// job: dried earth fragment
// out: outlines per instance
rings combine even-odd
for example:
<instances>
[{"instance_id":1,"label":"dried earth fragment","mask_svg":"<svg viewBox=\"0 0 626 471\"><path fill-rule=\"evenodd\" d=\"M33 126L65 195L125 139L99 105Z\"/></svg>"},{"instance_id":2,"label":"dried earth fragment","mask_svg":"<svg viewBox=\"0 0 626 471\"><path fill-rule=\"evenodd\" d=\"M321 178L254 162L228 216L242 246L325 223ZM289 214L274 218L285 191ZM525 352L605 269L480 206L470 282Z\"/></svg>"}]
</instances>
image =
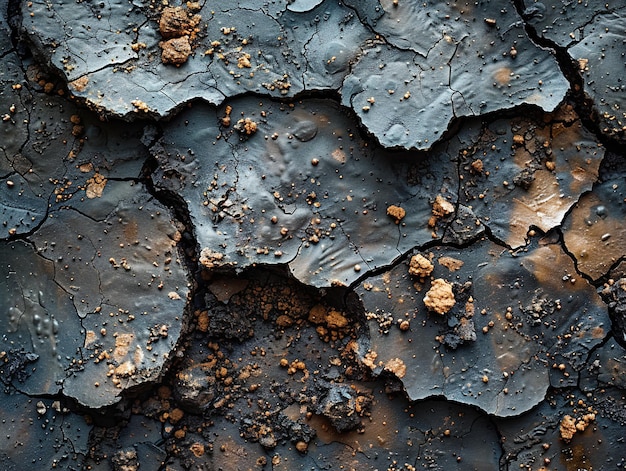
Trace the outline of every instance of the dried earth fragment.
<instances>
[{"instance_id":1,"label":"dried earth fragment","mask_svg":"<svg viewBox=\"0 0 626 471\"><path fill-rule=\"evenodd\" d=\"M576 257L578 269L593 280L597 280L604 276L626 256L626 232L624 228L624 222L626 215L625 191L626 185L625 179L621 176L616 178L610 178L596 185L593 192L583 195L576 204L565 220L562 227L565 245L570 252Z\"/></svg>"},{"instance_id":2,"label":"dried earth fragment","mask_svg":"<svg viewBox=\"0 0 626 471\"><path fill-rule=\"evenodd\" d=\"M546 2L541 12L536 11L533 4L527 1L528 18L524 20L546 44L562 48L578 67L574 74L580 74L582 89L591 99L589 103L593 109L592 118L597 124L600 132L615 142L621 144L625 143L625 130L626 122L623 78L626 66L624 62L626 14L626 7L620 2L609 2L597 0L590 0L583 2Z\"/></svg>"},{"instance_id":3,"label":"dried earth fragment","mask_svg":"<svg viewBox=\"0 0 626 471\"><path fill-rule=\"evenodd\" d=\"M249 92L278 97L292 96L305 90L338 90L361 44L373 35L346 6L340 3L316 2L273 2L251 3L245 0L231 1L222 0L208 4L189 2L183 6L161 4L149 9L120 0L106 0L93 8L85 3L48 5L44 0L21 3L22 31L38 58L67 81L72 95L100 113L133 119L137 117L132 101L144 103L151 116L165 117L196 98L218 105L226 98Z\"/></svg>"},{"instance_id":4,"label":"dried earth fragment","mask_svg":"<svg viewBox=\"0 0 626 471\"><path fill-rule=\"evenodd\" d=\"M345 115L337 104L329 100L307 100L290 106L254 98L241 98L228 103L234 113L256 122L256 132L241 138L238 132L220 126L224 112L199 104L174 119L152 151L159 164L154 179L156 187L179 193L186 201L201 249L201 263L210 268L246 267L255 264L288 264L295 277L302 282L316 286L349 285L360 275L360 270L384 266L414 247L432 239L432 231L427 224L430 217L432 194L447 194L452 200L458 178L453 166L443 164L451 158L443 151L417 163L409 155L392 157L380 149L373 149L358 136L355 123ZM387 207L400 207L405 202L412 207L397 224L387 214Z\"/></svg>"},{"instance_id":5,"label":"dried earth fragment","mask_svg":"<svg viewBox=\"0 0 626 471\"><path fill-rule=\"evenodd\" d=\"M359 344L358 355L378 375L388 361L399 357L406 366L406 373L401 380L408 397L413 401L434 395L444 395L447 399L474 405L491 414L502 416L520 415L541 402L548 388L574 385L590 350L601 342L609 325L608 313L594 288L583 278L579 278L571 260L558 244L542 239L524 251L511 254L493 243L482 241L462 250L440 248L432 250L434 257L448 256L464 262L452 277L448 269L436 263L432 277L455 280L455 303L445 316L427 315L428 306L407 272L406 262L378 275L365 279L357 290L367 315L370 337ZM395 319L410 319L410 329L402 330ZM375 361L367 363L368 352L378 352ZM423 289L432 289L435 283L427 284Z\"/></svg>"},{"instance_id":6,"label":"dried earth fragment","mask_svg":"<svg viewBox=\"0 0 626 471\"><path fill-rule=\"evenodd\" d=\"M341 92L343 105L352 107L366 128L386 147L428 149L443 136L454 118L480 115L525 104L535 105L546 111L553 111L564 97L569 85L549 51L538 48L526 35L522 28L508 27L522 21L511 4L508 9L492 2L454 2L444 5L434 2L399 2L398 7L389 1L359 2L353 0L345 2L354 8L358 15L386 40L382 43L375 43L366 48L344 82ZM425 25L425 34L414 34L415 25ZM375 105L367 106L367 98L375 99ZM497 11L493 24L485 19L491 17Z\"/></svg>"},{"instance_id":7,"label":"dried earth fragment","mask_svg":"<svg viewBox=\"0 0 626 471\"><path fill-rule=\"evenodd\" d=\"M72 374L63 373L62 387L64 394L89 407L97 408L118 402L124 390L159 377L181 333L188 289L186 271L179 261L177 245L180 234L172 222L167 209L145 194L143 186L124 182L115 182L108 185L117 198L100 199L96 207L91 199L73 199L62 209L52 212L32 238L39 257L54 267L50 278L72 304L73 320L74 326L69 325L54 327L53 319L60 317L53 305L43 311L52 320L50 344L81 352L81 360L77 363L69 354L60 356L58 369L62 371L73 369ZM57 336L69 336L74 340L59 342ZM168 296L175 291L176 297Z\"/></svg>"},{"instance_id":8,"label":"dried earth fragment","mask_svg":"<svg viewBox=\"0 0 626 471\"><path fill-rule=\"evenodd\" d=\"M599 167L605 153L604 148L592 134L584 128L570 105L565 104L552 114L530 114L526 117L507 120L497 119L476 133L469 130L459 133L460 147L458 151L462 169L461 192L461 203L471 208L474 215L499 239L514 248L525 244L530 230L534 227L546 232L560 225L568 212L583 193L591 189L598 177ZM477 174L471 164L479 157L482 162L483 172ZM523 136L523 145L514 145L515 135Z\"/></svg>"}]
</instances>

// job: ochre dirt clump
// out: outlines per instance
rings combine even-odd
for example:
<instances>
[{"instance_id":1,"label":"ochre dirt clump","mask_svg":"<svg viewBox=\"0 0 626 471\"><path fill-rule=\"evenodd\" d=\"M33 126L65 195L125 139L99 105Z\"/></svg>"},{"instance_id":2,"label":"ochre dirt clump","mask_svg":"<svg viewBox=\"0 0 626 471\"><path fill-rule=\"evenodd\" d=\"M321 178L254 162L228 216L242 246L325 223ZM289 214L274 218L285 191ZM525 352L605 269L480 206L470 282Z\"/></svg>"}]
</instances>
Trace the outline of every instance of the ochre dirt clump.
<instances>
[{"instance_id":1,"label":"ochre dirt clump","mask_svg":"<svg viewBox=\"0 0 626 471\"><path fill-rule=\"evenodd\" d=\"M435 279L432 283L431 287L424 297L424 303L428 309L442 315L447 313L455 304L455 299L451 284L443 279Z\"/></svg>"},{"instance_id":2,"label":"ochre dirt clump","mask_svg":"<svg viewBox=\"0 0 626 471\"><path fill-rule=\"evenodd\" d=\"M569 442L572 439L576 432L583 431L587 428L589 424L595 420L595 413L588 413L583 416L578 420L569 415L565 415L562 420L559 428L561 437L565 442Z\"/></svg>"},{"instance_id":3,"label":"ochre dirt clump","mask_svg":"<svg viewBox=\"0 0 626 471\"><path fill-rule=\"evenodd\" d=\"M171 64L179 66L185 63L191 53L191 47L188 36L184 36L179 38L173 38L160 43L162 50L162 62L165 64Z\"/></svg>"},{"instance_id":4,"label":"ochre dirt clump","mask_svg":"<svg viewBox=\"0 0 626 471\"><path fill-rule=\"evenodd\" d=\"M177 38L184 36L193 36L196 27L201 19L200 15L190 15L187 9L180 7L166 7L162 12L159 23L159 30L162 37L166 39Z\"/></svg>"},{"instance_id":5,"label":"ochre dirt clump","mask_svg":"<svg viewBox=\"0 0 626 471\"><path fill-rule=\"evenodd\" d=\"M195 37L198 31L197 27L201 20L201 15L191 15L188 10L182 7L166 7L163 11L159 23L159 31L161 36L166 40L158 43L162 50L162 62L165 64L172 64L178 67L186 62L192 51L191 43Z\"/></svg>"},{"instance_id":6,"label":"ochre dirt clump","mask_svg":"<svg viewBox=\"0 0 626 471\"><path fill-rule=\"evenodd\" d=\"M420 254L412 256L409 267L409 274L418 277L422 281L429 276L432 272L434 268L433 264L427 258Z\"/></svg>"},{"instance_id":7,"label":"ochre dirt clump","mask_svg":"<svg viewBox=\"0 0 626 471\"><path fill-rule=\"evenodd\" d=\"M406 216L406 212L402 207L394 205L390 205L387 209L387 215L394 219L396 224L400 224L398 223Z\"/></svg>"}]
</instances>

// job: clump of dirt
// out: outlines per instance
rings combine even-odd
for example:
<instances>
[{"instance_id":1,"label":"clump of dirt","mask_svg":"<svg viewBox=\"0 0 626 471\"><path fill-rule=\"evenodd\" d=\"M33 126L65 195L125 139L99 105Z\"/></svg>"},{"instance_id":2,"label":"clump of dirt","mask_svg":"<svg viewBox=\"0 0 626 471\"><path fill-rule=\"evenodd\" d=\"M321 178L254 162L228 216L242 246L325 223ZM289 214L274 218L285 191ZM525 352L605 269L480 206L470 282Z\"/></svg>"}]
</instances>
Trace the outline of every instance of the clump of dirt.
<instances>
[{"instance_id":1,"label":"clump of dirt","mask_svg":"<svg viewBox=\"0 0 626 471\"><path fill-rule=\"evenodd\" d=\"M424 297L424 303L429 310L437 313L443 315L445 314L453 308L456 302L452 288L452 284L440 278L433 280L431 287Z\"/></svg>"},{"instance_id":2,"label":"clump of dirt","mask_svg":"<svg viewBox=\"0 0 626 471\"><path fill-rule=\"evenodd\" d=\"M448 313L446 331L437 337L438 341L453 350L466 343L476 341L476 337L475 324L473 318L475 311L475 302L472 294L472 283L469 281L463 284L453 282L452 286L455 302L454 306Z\"/></svg>"},{"instance_id":3,"label":"clump of dirt","mask_svg":"<svg viewBox=\"0 0 626 471\"><path fill-rule=\"evenodd\" d=\"M103 192L105 187L107 183L107 179L102 175L96 172L87 182L85 190L88 199L98 198L102 197Z\"/></svg>"},{"instance_id":4,"label":"clump of dirt","mask_svg":"<svg viewBox=\"0 0 626 471\"><path fill-rule=\"evenodd\" d=\"M195 29L201 20L201 16L196 14L192 15L185 7L167 7L163 9L159 22L159 30L162 37L168 39L186 36L192 36L196 31Z\"/></svg>"},{"instance_id":5,"label":"clump of dirt","mask_svg":"<svg viewBox=\"0 0 626 471\"><path fill-rule=\"evenodd\" d=\"M258 126L256 122L249 118L247 118L238 120L234 127L234 129L240 133L241 135L250 136L256 133Z\"/></svg>"},{"instance_id":6,"label":"clump of dirt","mask_svg":"<svg viewBox=\"0 0 626 471\"><path fill-rule=\"evenodd\" d=\"M206 268L211 269L226 266L231 266L234 264L224 261L225 256L224 254L207 248L203 248L200 253L199 262Z\"/></svg>"},{"instance_id":7,"label":"clump of dirt","mask_svg":"<svg viewBox=\"0 0 626 471\"><path fill-rule=\"evenodd\" d=\"M591 422L595 420L595 413L589 413L584 415L577 420L569 415L565 415L562 420L559 428L561 437L564 441L569 442L577 432L581 432L585 430Z\"/></svg>"},{"instance_id":8,"label":"clump of dirt","mask_svg":"<svg viewBox=\"0 0 626 471\"><path fill-rule=\"evenodd\" d=\"M352 327L348 318L342 313L335 309L329 309L321 304L317 304L310 309L308 316L308 321L317 326L316 330L319 336L325 341L341 339L350 331Z\"/></svg>"},{"instance_id":9,"label":"clump of dirt","mask_svg":"<svg viewBox=\"0 0 626 471\"><path fill-rule=\"evenodd\" d=\"M394 205L390 205L387 209L387 215L394 219L396 224L399 224L402 219L406 216L406 211L402 207Z\"/></svg>"},{"instance_id":10,"label":"clump of dirt","mask_svg":"<svg viewBox=\"0 0 626 471\"><path fill-rule=\"evenodd\" d=\"M398 379L402 379L406 374L406 366L402 359L398 358L394 358L387 361L385 365L384 369L394 374Z\"/></svg>"},{"instance_id":11,"label":"clump of dirt","mask_svg":"<svg viewBox=\"0 0 626 471\"><path fill-rule=\"evenodd\" d=\"M340 432L351 430L357 428L361 423L361 418L366 415L371 405L372 400L371 396L359 394L356 390L349 386L344 384L331 384L319 405L318 413L328 418L333 426Z\"/></svg>"},{"instance_id":12,"label":"clump of dirt","mask_svg":"<svg viewBox=\"0 0 626 471\"><path fill-rule=\"evenodd\" d=\"M442 196L438 195L435 200L432 207L432 212L433 216L437 218L441 218L449 215L453 213L455 209L453 204L448 201Z\"/></svg>"},{"instance_id":13,"label":"clump of dirt","mask_svg":"<svg viewBox=\"0 0 626 471\"><path fill-rule=\"evenodd\" d=\"M430 276L434 268L432 262L421 254L418 254L411 257L409 268L409 274L417 277L423 282L426 278Z\"/></svg>"},{"instance_id":14,"label":"clump of dirt","mask_svg":"<svg viewBox=\"0 0 626 471\"><path fill-rule=\"evenodd\" d=\"M192 51L188 36L184 36L179 38L175 38L159 43L162 50L162 62L165 64L172 64L178 67L186 62Z\"/></svg>"},{"instance_id":15,"label":"clump of dirt","mask_svg":"<svg viewBox=\"0 0 626 471\"><path fill-rule=\"evenodd\" d=\"M198 25L201 20L201 16L197 14L191 14L186 8L180 7L166 7L162 12L159 22L159 29L161 36L166 40L158 43L162 50L162 62L165 64L172 64L178 67L186 62L192 51L192 42L199 30Z\"/></svg>"},{"instance_id":16,"label":"clump of dirt","mask_svg":"<svg viewBox=\"0 0 626 471\"><path fill-rule=\"evenodd\" d=\"M438 221L446 218L455 212L455 206L447 200L441 195L437 195L431 209L432 215L427 223L430 228L436 228ZM436 237L436 235L433 231L433 237Z\"/></svg>"}]
</instances>

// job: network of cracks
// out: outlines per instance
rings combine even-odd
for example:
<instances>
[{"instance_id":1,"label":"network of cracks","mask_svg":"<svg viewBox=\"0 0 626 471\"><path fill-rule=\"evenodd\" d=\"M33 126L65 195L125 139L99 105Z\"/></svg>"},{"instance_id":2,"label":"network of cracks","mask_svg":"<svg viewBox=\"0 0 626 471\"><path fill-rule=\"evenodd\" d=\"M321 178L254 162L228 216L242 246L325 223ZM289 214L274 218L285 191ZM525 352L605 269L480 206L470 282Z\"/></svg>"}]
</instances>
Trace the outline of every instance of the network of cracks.
<instances>
[{"instance_id":1,"label":"network of cracks","mask_svg":"<svg viewBox=\"0 0 626 471\"><path fill-rule=\"evenodd\" d=\"M5 469L179 470L464 469L600 470L626 468L623 438L626 422L626 217L625 102L626 9L620 2L510 1L451 2L287 0L170 3L122 0L57 2L10 0L0 13L0 188L0 300L1 460Z\"/></svg>"}]
</instances>

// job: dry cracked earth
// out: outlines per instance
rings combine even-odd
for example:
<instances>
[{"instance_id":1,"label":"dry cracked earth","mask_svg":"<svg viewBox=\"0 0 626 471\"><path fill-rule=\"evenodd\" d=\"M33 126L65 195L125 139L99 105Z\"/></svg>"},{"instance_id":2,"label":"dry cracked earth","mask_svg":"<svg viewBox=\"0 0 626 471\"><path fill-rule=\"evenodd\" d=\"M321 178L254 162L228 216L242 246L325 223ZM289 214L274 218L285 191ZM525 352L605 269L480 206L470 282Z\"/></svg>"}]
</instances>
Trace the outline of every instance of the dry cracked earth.
<instances>
[{"instance_id":1,"label":"dry cracked earth","mask_svg":"<svg viewBox=\"0 0 626 471\"><path fill-rule=\"evenodd\" d=\"M181 3L151 0L2 0L0 15L0 373L0 466L7 470L417 470L610 470L626 468L626 97L626 6L622 0L446 0L218 0Z\"/></svg>"}]
</instances>

